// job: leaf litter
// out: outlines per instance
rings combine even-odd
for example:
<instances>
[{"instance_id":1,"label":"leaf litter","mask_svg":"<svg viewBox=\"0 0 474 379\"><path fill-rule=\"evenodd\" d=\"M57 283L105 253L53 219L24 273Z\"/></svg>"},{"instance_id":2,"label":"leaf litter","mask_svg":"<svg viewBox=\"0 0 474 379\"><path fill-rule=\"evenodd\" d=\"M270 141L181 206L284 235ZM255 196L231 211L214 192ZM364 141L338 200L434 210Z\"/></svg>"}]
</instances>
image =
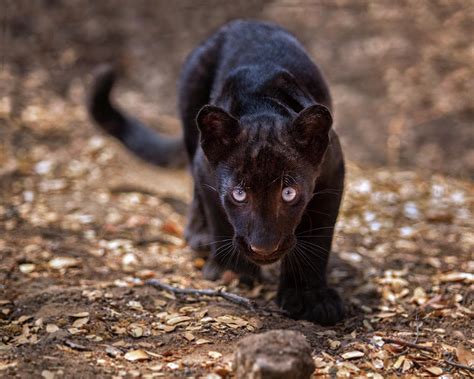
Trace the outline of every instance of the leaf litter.
<instances>
[{"instance_id":1,"label":"leaf litter","mask_svg":"<svg viewBox=\"0 0 474 379\"><path fill-rule=\"evenodd\" d=\"M176 204L190 201L190 182L181 171L158 172L132 160L114 142L99 135L87 120L81 97L71 95L85 92L84 84L76 84L66 101L37 84L30 86L28 92L46 91L45 99L25 98L20 114L13 114L8 105L14 101L8 97L0 97L0 116L6 124L0 128L5 140L0 151L0 375L52 378L77 374L78 367L91 376L137 376L151 373L162 376L217 375L224 378L231 374L230 362L237 341L245 335L273 329L292 329L304 333L313 349L316 376L358 377L420 376L472 377L474 338L472 334L474 267L474 216L474 188L470 181L393 169L369 169L349 163L346 194L336 233L330 282L345 298L348 316L341 324L328 328L289 319L277 313L258 313L221 299L172 294L142 285L144 280L156 278L180 288L221 288L271 308L277 286L270 281L251 289L237 283L235 273L229 272L217 285L203 279L200 271L206 260L193 256L184 243L185 216ZM24 79L29 83L42 83L40 70ZM1 74L4 83L12 83L7 67Z\"/></svg>"}]
</instances>

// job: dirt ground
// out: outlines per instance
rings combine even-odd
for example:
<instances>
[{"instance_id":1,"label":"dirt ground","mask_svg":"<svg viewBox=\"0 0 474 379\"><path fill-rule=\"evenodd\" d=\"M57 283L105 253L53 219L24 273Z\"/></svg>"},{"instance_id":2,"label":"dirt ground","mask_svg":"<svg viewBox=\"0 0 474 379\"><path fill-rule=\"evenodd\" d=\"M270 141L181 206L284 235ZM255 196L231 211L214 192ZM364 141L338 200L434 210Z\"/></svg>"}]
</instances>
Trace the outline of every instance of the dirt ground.
<instances>
[{"instance_id":1,"label":"dirt ground","mask_svg":"<svg viewBox=\"0 0 474 379\"><path fill-rule=\"evenodd\" d=\"M313 349L316 376L384 378L386 376L472 377L474 337L472 332L474 271L474 184L472 182L472 104L465 88L472 68L467 60L470 2L451 2L428 12L422 1L373 10L380 18L376 24L364 3L311 2L306 15L290 2L243 2L241 6L209 7L214 25L201 26L207 12L181 1L170 19L183 26L178 34L172 21L156 23L165 2L138 2L132 9L117 6L119 2L8 2L0 73L0 377L223 377L234 375L231 365L235 342L245 335L281 328L303 332ZM346 301L348 316L343 323L327 329L304 321L295 321L271 311L277 285L271 280L251 288L240 285L231 271L217 284L202 279L200 268L204 262L186 247L182 235L192 182L186 170L168 171L146 165L130 155L118 143L101 134L89 122L83 104L91 70L98 63L120 54L130 69L117 92L118 102L163 131L179 131L179 123L173 109L175 70L188 48L217 24L240 15L282 20L297 33L296 22L302 23L300 34L308 42L311 31L309 16L318 12L317 20L338 16L336 24L325 23L321 31L332 31L338 40L366 41L347 33L354 21L369 20L363 28L380 32L383 41L398 44L409 36L385 40L393 28L407 32L397 14L412 8L429 17L416 18L420 36L426 36L442 18L454 33L428 45L430 67L414 64L405 70L395 62L386 83L360 85L370 77L358 64L364 59L355 47L356 58L345 76L337 73L347 62L330 65L330 49L324 42L310 49L319 48L334 88L336 110L340 110L340 121L360 120L353 128L336 125L343 136L349 162L345 200L337 227L330 280ZM180 287L217 288L252 298L264 311L250 311L221 299L174 295L142 284L151 277ZM451 100L444 103L442 94L429 90L428 84L440 67L451 75L443 84ZM165 45L150 43L154 34L138 37L141 25L148 32L162 28ZM426 125L407 139L401 138L407 125L415 125L416 113ZM453 60L441 62L434 45L448 46ZM424 74L418 81L405 79L411 87L398 88L391 80ZM418 92L423 95L415 105L396 96ZM377 118L388 116L380 133L376 132ZM154 75L153 56L165 67ZM375 41L361 51L377 52ZM373 103L382 96L388 105L380 107ZM452 126L448 135L439 131L444 124ZM370 110L370 117L363 118L360 109Z\"/></svg>"}]
</instances>

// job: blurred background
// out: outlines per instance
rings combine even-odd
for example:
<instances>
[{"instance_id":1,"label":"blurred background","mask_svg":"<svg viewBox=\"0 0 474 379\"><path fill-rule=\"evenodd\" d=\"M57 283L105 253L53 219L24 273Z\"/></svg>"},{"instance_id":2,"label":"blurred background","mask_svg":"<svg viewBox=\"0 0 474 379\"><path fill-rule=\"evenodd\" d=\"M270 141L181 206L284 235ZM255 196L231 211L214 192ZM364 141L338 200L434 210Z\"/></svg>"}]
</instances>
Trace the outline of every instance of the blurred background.
<instances>
[{"instance_id":1,"label":"blurred background","mask_svg":"<svg viewBox=\"0 0 474 379\"><path fill-rule=\"evenodd\" d=\"M41 129L37 121L34 128L25 128L28 122L51 119L43 125L44 137L58 143L69 136L51 126L75 110L77 118L63 121L69 125L86 117L81 109L91 72L99 63L119 62L127 69L116 98L131 113L164 131L178 132L180 125L176 118L176 85L182 63L192 49L221 25L236 18L251 18L274 21L290 30L301 40L328 78L335 105L336 127L342 139L347 158L363 165L376 166L387 165L447 174L470 179L474 178L474 92L474 52L473 48L474 22L474 4L471 0L427 1L266 0L224 1L217 0L129 1L45 0L41 1L3 0L1 21L0 118L18 121L7 129L0 125L0 137L4 150L14 148L13 155L27 145L28 134L39 134Z\"/></svg>"},{"instance_id":2,"label":"blurred background","mask_svg":"<svg viewBox=\"0 0 474 379\"><path fill-rule=\"evenodd\" d=\"M201 377L217 370L226 378L237 339L246 334L267 329L299 330L309 339L321 375L338 377L425 375L467 377L469 371L454 371L443 361L456 352L457 363L472 364L462 345L472 341L474 221L474 0L245 0L149 0L0 0L0 377L138 377L146 371L164 377ZM212 284L201 277L202 257L193 257L182 236L192 182L187 170L157 169L134 158L117 141L101 133L90 121L84 105L94 69L104 62L118 63L124 71L113 98L129 112L164 133L181 133L176 107L176 86L182 62L195 46L223 24L238 17L275 21L295 33L321 68L329 81L335 107L335 126L341 138L347 160L347 185L337 227L330 281L344 296L349 313L345 322L324 332L314 325L277 316L251 316L245 309L210 300L189 303L140 285L138 279L159 278L184 287L207 288ZM276 285L268 282L251 289L238 285L235 274L227 270L220 285L267 306L276 294ZM383 346L373 341L377 335L432 345L433 353ZM139 347L162 357L133 363L121 358ZM344 353L365 352L365 357L343 363ZM220 316L240 324L216 323ZM185 324L168 323L184 314ZM211 348L218 357L209 367ZM183 336L189 325L195 335Z\"/></svg>"}]
</instances>

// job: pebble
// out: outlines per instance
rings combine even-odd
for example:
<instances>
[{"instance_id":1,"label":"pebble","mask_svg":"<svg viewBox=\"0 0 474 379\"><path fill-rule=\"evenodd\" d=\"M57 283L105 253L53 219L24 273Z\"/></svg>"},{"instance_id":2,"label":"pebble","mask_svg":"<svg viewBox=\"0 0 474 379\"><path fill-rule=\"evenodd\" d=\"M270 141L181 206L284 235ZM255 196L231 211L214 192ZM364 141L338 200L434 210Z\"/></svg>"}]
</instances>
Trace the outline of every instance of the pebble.
<instances>
[{"instance_id":1,"label":"pebble","mask_svg":"<svg viewBox=\"0 0 474 379\"><path fill-rule=\"evenodd\" d=\"M286 378L299 379L305 379L310 378L315 368L314 362L311 355L311 348L303 334L295 331L281 330L276 330L268 332L249 336L242 339L238 342L233 364L236 371L236 378L241 379L247 378L258 379L282 379Z\"/></svg>"}]
</instances>

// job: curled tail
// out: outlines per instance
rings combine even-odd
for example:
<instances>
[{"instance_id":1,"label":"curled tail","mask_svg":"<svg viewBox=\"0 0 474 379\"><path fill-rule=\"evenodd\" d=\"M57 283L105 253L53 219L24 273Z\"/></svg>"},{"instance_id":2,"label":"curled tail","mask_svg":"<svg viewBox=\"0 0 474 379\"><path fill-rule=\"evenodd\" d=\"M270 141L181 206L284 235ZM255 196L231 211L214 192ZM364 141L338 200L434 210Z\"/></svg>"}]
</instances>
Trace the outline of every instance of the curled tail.
<instances>
[{"instance_id":1,"label":"curled tail","mask_svg":"<svg viewBox=\"0 0 474 379\"><path fill-rule=\"evenodd\" d=\"M116 138L131 151L143 160L156 165L164 167L173 167L184 166L186 162L186 157L183 139L163 136L123 113L112 104L110 100L110 94L116 79L116 74L113 68L109 66L105 66L100 68L95 76L91 93L90 94L88 106L89 112L94 121L104 130Z\"/></svg>"}]
</instances>

